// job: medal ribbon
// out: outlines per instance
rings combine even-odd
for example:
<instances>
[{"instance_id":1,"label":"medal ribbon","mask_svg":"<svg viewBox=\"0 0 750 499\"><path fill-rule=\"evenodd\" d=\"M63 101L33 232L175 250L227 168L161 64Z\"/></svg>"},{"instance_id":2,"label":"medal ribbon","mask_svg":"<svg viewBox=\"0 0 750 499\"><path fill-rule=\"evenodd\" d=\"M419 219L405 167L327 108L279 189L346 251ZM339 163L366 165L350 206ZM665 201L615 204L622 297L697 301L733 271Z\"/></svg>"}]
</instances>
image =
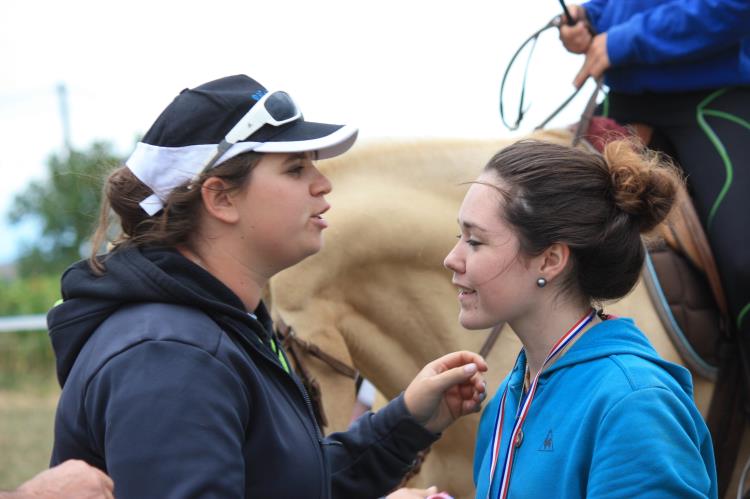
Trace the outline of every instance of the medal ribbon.
<instances>
[{"instance_id":1,"label":"medal ribbon","mask_svg":"<svg viewBox=\"0 0 750 499\"><path fill-rule=\"evenodd\" d=\"M540 371L536 374L526 395L522 397L518 408L516 412L515 421L508 444L506 456L501 471L501 479L498 499L506 499L508 492L515 448L515 444L529 410L535 394L539 377L552 358L569 344L596 315L593 309L585 315L566 333L556 342L547 356ZM500 445L502 440L502 431L504 419L504 410L509 383L504 390L493 433L492 450L492 458L490 470L490 478L486 497L489 498L498 462Z\"/></svg>"}]
</instances>

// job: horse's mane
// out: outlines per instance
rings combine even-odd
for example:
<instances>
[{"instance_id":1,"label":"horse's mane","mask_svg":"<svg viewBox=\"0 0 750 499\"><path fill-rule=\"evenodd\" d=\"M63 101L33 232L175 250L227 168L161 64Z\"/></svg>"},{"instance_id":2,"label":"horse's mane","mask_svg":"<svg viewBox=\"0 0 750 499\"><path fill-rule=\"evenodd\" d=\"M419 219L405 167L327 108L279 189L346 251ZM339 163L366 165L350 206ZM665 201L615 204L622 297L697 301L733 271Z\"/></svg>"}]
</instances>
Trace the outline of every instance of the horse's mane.
<instances>
[{"instance_id":1,"label":"horse's mane","mask_svg":"<svg viewBox=\"0 0 750 499\"><path fill-rule=\"evenodd\" d=\"M493 139L374 139L362 141L345 155L318 163L321 171L331 179L334 191L327 197L333 208L326 214L331 226L325 233L325 244L322 252L296 265L299 273L320 284L327 280L323 274L333 278L363 263L384 262L431 268L438 267L453 244L457 232L456 219L458 208L469 183L475 178L494 153L513 142L515 138ZM571 141L571 133L566 130L540 131L526 137L563 143ZM325 268L318 263L325 262Z\"/></svg>"}]
</instances>

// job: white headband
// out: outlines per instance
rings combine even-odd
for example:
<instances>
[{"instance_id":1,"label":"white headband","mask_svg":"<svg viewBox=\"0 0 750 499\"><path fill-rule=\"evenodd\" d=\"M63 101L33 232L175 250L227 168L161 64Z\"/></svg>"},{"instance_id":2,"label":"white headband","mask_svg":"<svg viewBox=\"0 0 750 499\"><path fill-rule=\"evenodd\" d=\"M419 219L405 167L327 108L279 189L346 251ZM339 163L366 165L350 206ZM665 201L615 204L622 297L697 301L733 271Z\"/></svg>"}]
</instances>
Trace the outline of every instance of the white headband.
<instances>
[{"instance_id":1,"label":"white headband","mask_svg":"<svg viewBox=\"0 0 750 499\"><path fill-rule=\"evenodd\" d=\"M180 147L161 147L139 142L134 151L125 164L139 180L151 189L155 193L138 203L150 217L162 209L170 193L176 188L190 181L200 174L204 167L212 158L216 152L217 147L214 143ZM243 142L235 144L217 161L216 165L244 152L251 150L260 143L254 142Z\"/></svg>"}]
</instances>

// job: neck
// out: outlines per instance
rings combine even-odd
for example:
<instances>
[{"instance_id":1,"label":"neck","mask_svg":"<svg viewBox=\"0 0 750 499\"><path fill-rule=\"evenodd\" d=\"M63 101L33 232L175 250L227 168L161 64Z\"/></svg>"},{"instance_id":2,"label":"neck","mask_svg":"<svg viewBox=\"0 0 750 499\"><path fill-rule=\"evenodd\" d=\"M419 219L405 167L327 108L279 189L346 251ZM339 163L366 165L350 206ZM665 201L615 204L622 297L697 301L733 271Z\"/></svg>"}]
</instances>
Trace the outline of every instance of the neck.
<instances>
[{"instance_id":1,"label":"neck","mask_svg":"<svg viewBox=\"0 0 750 499\"><path fill-rule=\"evenodd\" d=\"M184 256L210 273L236 294L242 302L246 311L250 312L256 309L260 302L263 290L269 279L240 261L235 257L237 253L219 245L211 244L210 239L188 246L181 245L176 248Z\"/></svg>"},{"instance_id":2,"label":"neck","mask_svg":"<svg viewBox=\"0 0 750 499\"><path fill-rule=\"evenodd\" d=\"M544 362L555 343L564 335L586 314L590 311L590 306L581 304L557 304L549 307L542 307L537 311L511 321L510 325L523 344L531 379L542 369ZM598 317L591 320L572 342L575 342L588 329L598 322Z\"/></svg>"}]
</instances>

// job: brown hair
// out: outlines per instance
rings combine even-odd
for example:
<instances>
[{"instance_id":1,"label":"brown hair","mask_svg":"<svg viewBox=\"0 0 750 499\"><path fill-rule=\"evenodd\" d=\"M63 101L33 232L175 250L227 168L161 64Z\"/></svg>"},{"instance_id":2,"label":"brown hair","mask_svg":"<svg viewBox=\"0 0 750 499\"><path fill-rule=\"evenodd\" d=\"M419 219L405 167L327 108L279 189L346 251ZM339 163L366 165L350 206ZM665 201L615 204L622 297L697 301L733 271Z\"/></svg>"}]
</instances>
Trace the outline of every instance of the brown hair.
<instances>
[{"instance_id":1,"label":"brown hair","mask_svg":"<svg viewBox=\"0 0 750 499\"><path fill-rule=\"evenodd\" d=\"M206 179L212 177L218 177L230 184L228 190L235 190L243 188L249 180L251 171L261 158L259 153L245 153L230 159L220 165L201 174L197 180L178 186L168 197L164 209L152 216L148 215L139 204L143 200L154 192L140 181L126 166L120 166L109 174L104 183L98 226L91 240L91 251L89 259L89 265L93 272L100 275L105 271L104 260L96 255L105 243L109 242L111 251L130 246L173 246L187 243L194 232L200 219L201 195L201 186ZM112 211L119 220L120 234L108 241Z\"/></svg>"},{"instance_id":2,"label":"brown hair","mask_svg":"<svg viewBox=\"0 0 750 499\"><path fill-rule=\"evenodd\" d=\"M574 289L591 302L620 298L628 293L636 282L646 254L640 234L650 232L668 215L682 179L676 167L659 155L630 140L616 140L607 144L602 155L566 146L524 139L498 152L485 167L485 172L493 172L501 179L504 202L504 218L516 229L522 254L535 257L554 243L566 243L571 251L571 269L564 279L562 289Z\"/></svg>"}]
</instances>

